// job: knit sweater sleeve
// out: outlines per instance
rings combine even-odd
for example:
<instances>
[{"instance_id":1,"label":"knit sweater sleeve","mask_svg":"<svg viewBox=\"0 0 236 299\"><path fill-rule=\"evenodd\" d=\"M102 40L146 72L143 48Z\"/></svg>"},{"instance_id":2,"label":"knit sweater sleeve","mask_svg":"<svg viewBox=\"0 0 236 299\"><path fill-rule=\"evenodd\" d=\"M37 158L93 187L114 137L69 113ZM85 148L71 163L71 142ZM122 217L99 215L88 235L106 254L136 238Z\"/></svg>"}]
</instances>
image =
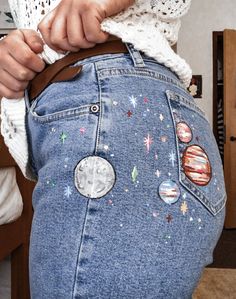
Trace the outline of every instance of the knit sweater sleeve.
<instances>
[{"instance_id":1,"label":"knit sweater sleeve","mask_svg":"<svg viewBox=\"0 0 236 299\"><path fill-rule=\"evenodd\" d=\"M138 32L141 34L143 32L148 33L151 27L151 34L154 35L158 32L161 32L171 45L175 44L177 41L181 22L180 20L182 16L186 14L191 4L191 0L180 0L176 1L170 0L136 0L135 3L124 12L122 12L115 16L108 18L103 22L102 27L105 30L109 32L114 30L114 24L116 23L120 24L121 22L126 28L125 32L129 32L129 35L132 34L132 28L138 28ZM116 36L118 33L116 31Z\"/></svg>"}]
</instances>

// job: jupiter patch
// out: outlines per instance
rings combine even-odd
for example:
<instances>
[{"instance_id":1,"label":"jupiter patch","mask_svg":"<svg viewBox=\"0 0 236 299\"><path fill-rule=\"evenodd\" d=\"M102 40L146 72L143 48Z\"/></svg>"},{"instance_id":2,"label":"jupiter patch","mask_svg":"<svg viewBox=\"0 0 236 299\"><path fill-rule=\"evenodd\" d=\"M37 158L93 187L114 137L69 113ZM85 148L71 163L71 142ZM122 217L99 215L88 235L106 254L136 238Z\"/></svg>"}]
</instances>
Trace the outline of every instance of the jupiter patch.
<instances>
[{"instance_id":1,"label":"jupiter patch","mask_svg":"<svg viewBox=\"0 0 236 299\"><path fill-rule=\"evenodd\" d=\"M201 186L205 186L209 183L211 179L212 173L210 162L208 157L206 153L200 146L196 145L192 145L192 146L187 147L183 154L182 161L182 166L184 170L185 175L193 182L197 185Z\"/></svg>"}]
</instances>

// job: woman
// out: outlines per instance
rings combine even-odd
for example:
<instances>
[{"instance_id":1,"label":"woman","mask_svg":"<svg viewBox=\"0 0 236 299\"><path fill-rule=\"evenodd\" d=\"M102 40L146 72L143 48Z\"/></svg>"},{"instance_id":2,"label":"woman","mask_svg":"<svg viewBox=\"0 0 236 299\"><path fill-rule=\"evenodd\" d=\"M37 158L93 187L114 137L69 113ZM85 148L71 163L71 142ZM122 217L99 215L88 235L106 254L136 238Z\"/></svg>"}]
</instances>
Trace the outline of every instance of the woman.
<instances>
[{"instance_id":1,"label":"woman","mask_svg":"<svg viewBox=\"0 0 236 299\"><path fill-rule=\"evenodd\" d=\"M33 198L34 215L30 244L30 285L32 298L190 298L206 265L212 262L212 253L222 230L225 212L225 190L221 160L209 123L186 90L191 78L191 70L185 61L175 54L171 47L176 42L180 23L179 18L187 12L191 1L106 1L64 0L51 2L45 1L28 1L18 5L12 0L11 5L14 18L20 29L13 32L1 42L1 94L9 98L19 98L31 79L44 68L44 61L52 63L62 57L67 51L74 52L97 47L101 44L107 45L108 33L123 40L128 51L95 55L74 62L71 67L80 71L74 78L50 84L32 100L26 91L25 102L4 99L2 104L3 132L7 144L26 176L38 179ZM24 123L19 121L23 114L15 116L15 109L25 109L23 103L27 103L26 127L30 164L27 164L28 149L24 144ZM38 29L46 45L41 40L37 33L22 28ZM8 135L9 123L13 123L13 137ZM20 154L16 149L15 144L19 141L21 145ZM20 45L18 54L13 46L16 42Z\"/></svg>"}]
</instances>

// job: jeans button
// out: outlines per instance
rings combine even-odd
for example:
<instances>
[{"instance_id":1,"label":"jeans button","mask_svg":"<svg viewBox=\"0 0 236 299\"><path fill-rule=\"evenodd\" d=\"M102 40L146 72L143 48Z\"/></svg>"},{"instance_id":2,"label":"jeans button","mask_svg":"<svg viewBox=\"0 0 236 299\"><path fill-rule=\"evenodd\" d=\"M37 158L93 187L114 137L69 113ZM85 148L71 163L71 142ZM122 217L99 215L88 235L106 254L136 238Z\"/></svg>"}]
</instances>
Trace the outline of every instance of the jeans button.
<instances>
[{"instance_id":1,"label":"jeans button","mask_svg":"<svg viewBox=\"0 0 236 299\"><path fill-rule=\"evenodd\" d=\"M93 113L95 113L99 112L99 108L100 108L98 104L94 104L90 107L90 111Z\"/></svg>"}]
</instances>

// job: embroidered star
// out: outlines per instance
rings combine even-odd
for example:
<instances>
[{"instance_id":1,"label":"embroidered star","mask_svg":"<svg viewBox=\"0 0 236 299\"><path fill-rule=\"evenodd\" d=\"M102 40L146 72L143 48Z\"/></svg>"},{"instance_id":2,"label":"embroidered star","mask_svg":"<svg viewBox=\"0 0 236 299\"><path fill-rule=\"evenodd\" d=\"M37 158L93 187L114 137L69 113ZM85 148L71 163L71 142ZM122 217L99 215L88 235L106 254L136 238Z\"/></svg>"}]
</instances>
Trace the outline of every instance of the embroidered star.
<instances>
[{"instance_id":1,"label":"embroidered star","mask_svg":"<svg viewBox=\"0 0 236 299\"><path fill-rule=\"evenodd\" d=\"M188 210L188 207L186 201L185 201L181 204L181 208L180 209L184 216L187 212Z\"/></svg>"},{"instance_id":2,"label":"embroidered star","mask_svg":"<svg viewBox=\"0 0 236 299\"><path fill-rule=\"evenodd\" d=\"M138 171L136 166L135 165L132 171L132 181L135 183L136 180L138 175Z\"/></svg>"},{"instance_id":3,"label":"embroidered star","mask_svg":"<svg viewBox=\"0 0 236 299\"><path fill-rule=\"evenodd\" d=\"M67 135L63 132L60 136L60 139L64 145L66 138L67 140Z\"/></svg>"},{"instance_id":4,"label":"embroidered star","mask_svg":"<svg viewBox=\"0 0 236 299\"><path fill-rule=\"evenodd\" d=\"M68 198L70 198L70 197L72 194L72 190L70 186L66 186L64 190L64 196Z\"/></svg>"},{"instance_id":5,"label":"embroidered star","mask_svg":"<svg viewBox=\"0 0 236 299\"><path fill-rule=\"evenodd\" d=\"M172 218L171 214L168 214L168 216L166 218L169 224L173 219L173 216Z\"/></svg>"},{"instance_id":6,"label":"embroidered star","mask_svg":"<svg viewBox=\"0 0 236 299\"><path fill-rule=\"evenodd\" d=\"M144 103L148 103L149 100L145 97L144 99Z\"/></svg>"},{"instance_id":7,"label":"embroidered star","mask_svg":"<svg viewBox=\"0 0 236 299\"><path fill-rule=\"evenodd\" d=\"M131 117L133 113L129 110L127 113L128 117Z\"/></svg>"},{"instance_id":8,"label":"embroidered star","mask_svg":"<svg viewBox=\"0 0 236 299\"><path fill-rule=\"evenodd\" d=\"M51 130L52 133L55 133L56 131L57 130L53 127Z\"/></svg>"},{"instance_id":9,"label":"embroidered star","mask_svg":"<svg viewBox=\"0 0 236 299\"><path fill-rule=\"evenodd\" d=\"M135 108L137 104L137 98L136 98L132 95L133 96L129 97L131 103L134 107Z\"/></svg>"},{"instance_id":10,"label":"embroidered star","mask_svg":"<svg viewBox=\"0 0 236 299\"><path fill-rule=\"evenodd\" d=\"M109 205L113 205L113 201L110 199L109 198L108 203Z\"/></svg>"},{"instance_id":11,"label":"embroidered star","mask_svg":"<svg viewBox=\"0 0 236 299\"><path fill-rule=\"evenodd\" d=\"M153 214L153 217L157 218L159 214L158 212L153 212L152 216Z\"/></svg>"},{"instance_id":12,"label":"embroidered star","mask_svg":"<svg viewBox=\"0 0 236 299\"><path fill-rule=\"evenodd\" d=\"M86 132L86 128L82 127L81 129L80 127L80 133L83 134Z\"/></svg>"},{"instance_id":13,"label":"embroidered star","mask_svg":"<svg viewBox=\"0 0 236 299\"><path fill-rule=\"evenodd\" d=\"M172 167L176 166L175 165L176 157L174 152L172 150L171 153L169 155L169 160L172 164Z\"/></svg>"},{"instance_id":14,"label":"embroidered star","mask_svg":"<svg viewBox=\"0 0 236 299\"><path fill-rule=\"evenodd\" d=\"M159 178L161 173L160 173L159 169L158 171L157 169L155 173L158 178Z\"/></svg>"},{"instance_id":15,"label":"embroidered star","mask_svg":"<svg viewBox=\"0 0 236 299\"><path fill-rule=\"evenodd\" d=\"M153 142L153 138L151 137L150 136L148 133L147 137L144 138L144 144L146 145L147 151L148 153L150 150L150 146Z\"/></svg>"},{"instance_id":16,"label":"embroidered star","mask_svg":"<svg viewBox=\"0 0 236 299\"><path fill-rule=\"evenodd\" d=\"M159 117L162 122L164 119L163 113L162 115L161 113Z\"/></svg>"},{"instance_id":17,"label":"embroidered star","mask_svg":"<svg viewBox=\"0 0 236 299\"><path fill-rule=\"evenodd\" d=\"M162 136L160 137L162 142L166 142L168 138L167 136Z\"/></svg>"}]
</instances>

